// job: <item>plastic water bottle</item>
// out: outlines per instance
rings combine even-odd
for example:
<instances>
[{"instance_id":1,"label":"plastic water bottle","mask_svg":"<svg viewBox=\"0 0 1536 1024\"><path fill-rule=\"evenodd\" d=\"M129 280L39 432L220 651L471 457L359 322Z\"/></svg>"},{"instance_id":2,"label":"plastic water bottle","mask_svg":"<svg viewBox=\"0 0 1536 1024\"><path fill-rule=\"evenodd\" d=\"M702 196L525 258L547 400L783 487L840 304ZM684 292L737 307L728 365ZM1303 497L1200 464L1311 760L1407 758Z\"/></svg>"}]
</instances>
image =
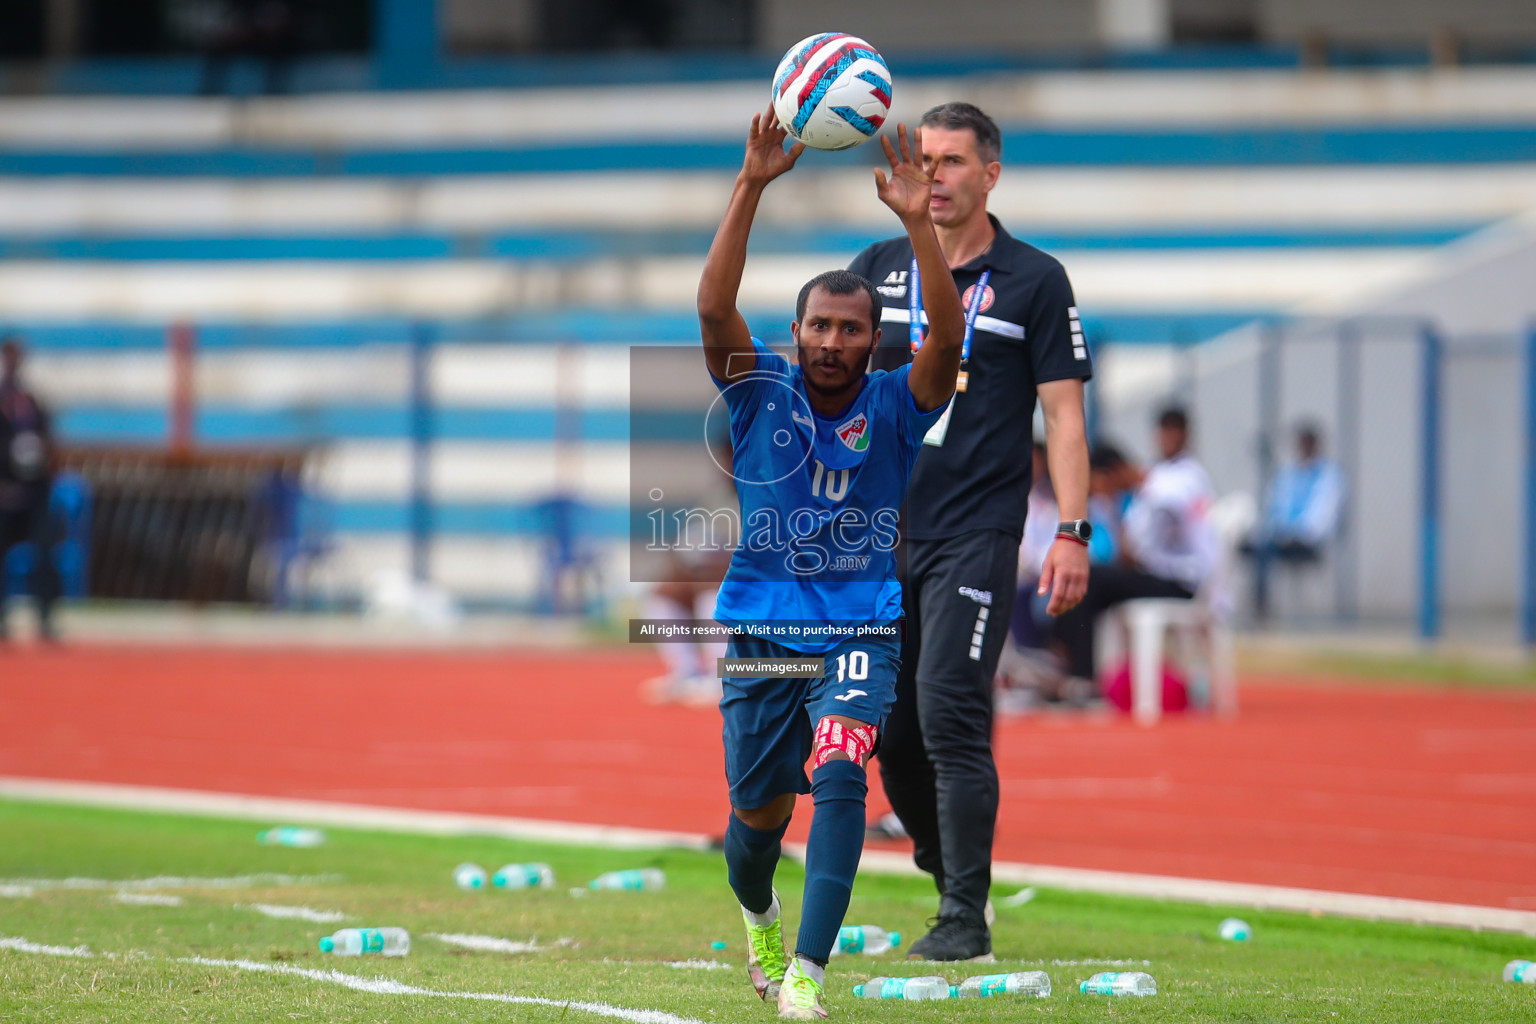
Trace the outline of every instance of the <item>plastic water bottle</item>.
<instances>
[{"instance_id":1,"label":"plastic water bottle","mask_svg":"<svg viewBox=\"0 0 1536 1024\"><path fill-rule=\"evenodd\" d=\"M1536 985L1536 962L1522 959L1516 959L1509 962L1505 967L1503 973L1503 980L1507 982L1515 982Z\"/></svg>"},{"instance_id":2,"label":"plastic water bottle","mask_svg":"<svg viewBox=\"0 0 1536 1024\"><path fill-rule=\"evenodd\" d=\"M325 840L325 834L321 829L287 826L261 830L257 835L257 842L264 845L276 845L294 847L310 848L322 845Z\"/></svg>"},{"instance_id":3,"label":"plastic water bottle","mask_svg":"<svg viewBox=\"0 0 1536 1024\"><path fill-rule=\"evenodd\" d=\"M410 950L410 937L406 929L395 927L376 928L344 928L319 940L320 951L342 956L378 955L389 956L406 956Z\"/></svg>"},{"instance_id":4,"label":"plastic water bottle","mask_svg":"<svg viewBox=\"0 0 1536 1024\"><path fill-rule=\"evenodd\" d=\"M587 887L592 890L658 890L664 888L666 883L664 871L655 868L636 869L606 872L590 882Z\"/></svg>"},{"instance_id":5,"label":"plastic water bottle","mask_svg":"<svg viewBox=\"0 0 1536 1024\"><path fill-rule=\"evenodd\" d=\"M900 932L888 932L879 926L871 925L858 925L840 927L837 941L832 950L832 955L863 953L869 955L876 955L884 953L899 945L901 940Z\"/></svg>"},{"instance_id":6,"label":"plastic water bottle","mask_svg":"<svg viewBox=\"0 0 1536 1024\"><path fill-rule=\"evenodd\" d=\"M1156 981L1146 972L1101 972L1080 983L1080 992L1084 994L1122 996L1151 996L1157 993Z\"/></svg>"},{"instance_id":7,"label":"plastic water bottle","mask_svg":"<svg viewBox=\"0 0 1536 1024\"><path fill-rule=\"evenodd\" d=\"M554 884L554 875L550 866L544 863L507 864L496 871L492 878L493 885L498 889L551 888Z\"/></svg>"},{"instance_id":8,"label":"plastic water bottle","mask_svg":"<svg viewBox=\"0 0 1536 1024\"><path fill-rule=\"evenodd\" d=\"M1232 941L1246 941L1251 937L1252 931L1247 922L1236 918L1226 918L1219 924L1219 935L1222 939Z\"/></svg>"},{"instance_id":9,"label":"plastic water bottle","mask_svg":"<svg viewBox=\"0 0 1536 1024\"><path fill-rule=\"evenodd\" d=\"M962 997L988 997L1002 994L1023 995L1045 998L1051 995L1053 984L1045 971L1026 971L1013 973L978 976L965 979L957 988L957 996Z\"/></svg>"},{"instance_id":10,"label":"plastic water bottle","mask_svg":"<svg viewBox=\"0 0 1536 1024\"><path fill-rule=\"evenodd\" d=\"M948 999L954 994L946 979L936 976L914 977L876 977L865 983L854 987L855 997L874 999L935 1000Z\"/></svg>"},{"instance_id":11,"label":"plastic water bottle","mask_svg":"<svg viewBox=\"0 0 1536 1024\"><path fill-rule=\"evenodd\" d=\"M484 869L475 864L466 862L458 865L454 870L453 876L455 883L460 889L469 890L479 890L485 888L487 883L487 875Z\"/></svg>"}]
</instances>

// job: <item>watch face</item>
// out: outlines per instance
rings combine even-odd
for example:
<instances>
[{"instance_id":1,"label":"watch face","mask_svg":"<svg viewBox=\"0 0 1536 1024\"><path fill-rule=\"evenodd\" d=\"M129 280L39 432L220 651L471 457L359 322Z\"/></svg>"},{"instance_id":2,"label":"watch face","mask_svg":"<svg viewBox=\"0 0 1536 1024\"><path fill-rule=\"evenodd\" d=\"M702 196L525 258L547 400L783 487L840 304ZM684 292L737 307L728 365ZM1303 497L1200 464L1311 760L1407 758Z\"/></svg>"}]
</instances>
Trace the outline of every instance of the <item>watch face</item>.
<instances>
[{"instance_id":1,"label":"watch face","mask_svg":"<svg viewBox=\"0 0 1536 1024\"><path fill-rule=\"evenodd\" d=\"M1075 537L1084 542L1090 540L1092 533L1092 525L1086 519L1059 523L1058 533L1065 533Z\"/></svg>"}]
</instances>

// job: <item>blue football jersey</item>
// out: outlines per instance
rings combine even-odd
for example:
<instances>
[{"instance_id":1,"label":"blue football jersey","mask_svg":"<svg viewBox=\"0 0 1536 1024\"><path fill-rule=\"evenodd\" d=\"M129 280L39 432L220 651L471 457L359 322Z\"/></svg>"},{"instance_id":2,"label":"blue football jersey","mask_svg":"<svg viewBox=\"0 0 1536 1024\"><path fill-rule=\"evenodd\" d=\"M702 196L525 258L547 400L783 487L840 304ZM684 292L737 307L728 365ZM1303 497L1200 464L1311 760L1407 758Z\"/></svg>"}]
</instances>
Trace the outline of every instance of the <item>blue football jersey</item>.
<instances>
[{"instance_id":1,"label":"blue football jersey","mask_svg":"<svg viewBox=\"0 0 1536 1024\"><path fill-rule=\"evenodd\" d=\"M860 394L838 415L824 418L808 402L802 369L753 338L757 364L750 373L717 383L729 413L733 446L732 467L741 511L741 536L718 595L715 619L807 653L824 653L837 645L840 637L796 638L764 628L774 623L826 623L849 626L899 619L903 609L893 550L898 538L898 515L923 436L944 411L920 412L908 387L909 366L866 374Z\"/></svg>"}]
</instances>

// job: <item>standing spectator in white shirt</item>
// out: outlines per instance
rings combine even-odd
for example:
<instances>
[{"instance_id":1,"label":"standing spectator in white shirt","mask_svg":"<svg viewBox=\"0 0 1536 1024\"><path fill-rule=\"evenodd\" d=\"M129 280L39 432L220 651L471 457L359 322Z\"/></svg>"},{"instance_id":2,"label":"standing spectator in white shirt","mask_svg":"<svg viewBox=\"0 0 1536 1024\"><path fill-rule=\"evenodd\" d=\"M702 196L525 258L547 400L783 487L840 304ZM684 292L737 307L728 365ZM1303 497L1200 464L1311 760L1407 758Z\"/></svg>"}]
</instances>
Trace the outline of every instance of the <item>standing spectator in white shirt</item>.
<instances>
[{"instance_id":1,"label":"standing spectator in white shirt","mask_svg":"<svg viewBox=\"0 0 1536 1024\"><path fill-rule=\"evenodd\" d=\"M1296 431L1297 460L1280 468L1268 486L1263 520L1255 534L1240 549L1254 561L1254 615L1261 621L1269 617L1268 579L1275 560L1298 565L1318 562L1338 530L1345 489L1342 472L1336 463L1322 455L1320 431L1310 424L1303 424Z\"/></svg>"},{"instance_id":2,"label":"standing spectator in white shirt","mask_svg":"<svg viewBox=\"0 0 1536 1024\"><path fill-rule=\"evenodd\" d=\"M1125 601L1140 598L1192 598L1216 567L1220 546L1209 514L1213 499L1211 483L1203 467L1187 450L1189 431L1187 414L1181 408L1169 407L1157 419L1157 443L1162 459L1148 471L1124 515L1120 563L1091 567L1088 590L1081 604L1056 619L1056 634L1067 653L1070 675L1081 679L1094 680L1094 628L1097 617L1108 608Z\"/></svg>"}]
</instances>

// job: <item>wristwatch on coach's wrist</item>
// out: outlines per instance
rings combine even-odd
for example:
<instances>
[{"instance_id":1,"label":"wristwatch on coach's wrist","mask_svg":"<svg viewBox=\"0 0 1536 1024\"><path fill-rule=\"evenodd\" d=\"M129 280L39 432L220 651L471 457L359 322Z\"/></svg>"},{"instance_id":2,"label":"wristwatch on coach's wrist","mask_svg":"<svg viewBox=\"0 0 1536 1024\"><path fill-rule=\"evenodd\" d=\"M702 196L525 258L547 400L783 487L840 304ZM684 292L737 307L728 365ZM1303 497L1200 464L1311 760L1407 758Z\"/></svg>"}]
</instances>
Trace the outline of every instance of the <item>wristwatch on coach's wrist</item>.
<instances>
[{"instance_id":1,"label":"wristwatch on coach's wrist","mask_svg":"<svg viewBox=\"0 0 1536 1024\"><path fill-rule=\"evenodd\" d=\"M1064 537L1075 540L1085 545L1089 543L1093 532L1091 523L1085 519L1059 522L1056 533L1056 537Z\"/></svg>"}]
</instances>

